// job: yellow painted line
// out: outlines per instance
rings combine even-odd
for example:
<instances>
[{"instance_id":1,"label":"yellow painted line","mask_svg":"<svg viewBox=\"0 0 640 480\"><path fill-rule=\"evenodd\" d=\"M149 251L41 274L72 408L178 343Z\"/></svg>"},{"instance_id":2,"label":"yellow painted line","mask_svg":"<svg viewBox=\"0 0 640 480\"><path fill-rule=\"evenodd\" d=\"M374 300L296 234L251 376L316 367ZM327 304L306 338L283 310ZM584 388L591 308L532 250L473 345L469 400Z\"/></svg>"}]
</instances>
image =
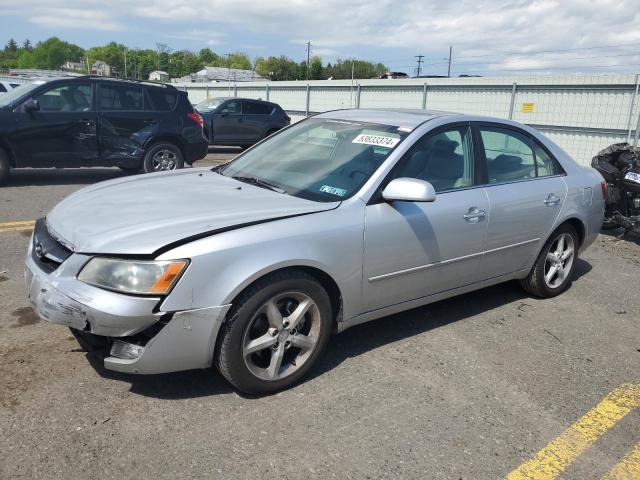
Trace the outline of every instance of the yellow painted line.
<instances>
[{"instance_id":1,"label":"yellow painted line","mask_svg":"<svg viewBox=\"0 0 640 480\"><path fill-rule=\"evenodd\" d=\"M0 228L0 233L10 232L31 231L35 228L34 227L33 225L27 226L29 225L24 225L26 226L20 226L4 228Z\"/></svg>"},{"instance_id":2,"label":"yellow painted line","mask_svg":"<svg viewBox=\"0 0 640 480\"><path fill-rule=\"evenodd\" d=\"M607 431L634 409L640 407L640 385L632 384L624 384L611 392L597 405L541 450L532 458L507 475L507 480L553 480L563 471L582 453Z\"/></svg>"},{"instance_id":3,"label":"yellow painted line","mask_svg":"<svg viewBox=\"0 0 640 480\"><path fill-rule=\"evenodd\" d=\"M0 223L0 228L17 226L21 226L26 225L33 226L36 222L32 220L30 221L16 221L10 222Z\"/></svg>"},{"instance_id":4,"label":"yellow painted line","mask_svg":"<svg viewBox=\"0 0 640 480\"><path fill-rule=\"evenodd\" d=\"M620 463L616 464L601 480L636 480L640 479L640 443L638 443L623 459Z\"/></svg>"}]
</instances>

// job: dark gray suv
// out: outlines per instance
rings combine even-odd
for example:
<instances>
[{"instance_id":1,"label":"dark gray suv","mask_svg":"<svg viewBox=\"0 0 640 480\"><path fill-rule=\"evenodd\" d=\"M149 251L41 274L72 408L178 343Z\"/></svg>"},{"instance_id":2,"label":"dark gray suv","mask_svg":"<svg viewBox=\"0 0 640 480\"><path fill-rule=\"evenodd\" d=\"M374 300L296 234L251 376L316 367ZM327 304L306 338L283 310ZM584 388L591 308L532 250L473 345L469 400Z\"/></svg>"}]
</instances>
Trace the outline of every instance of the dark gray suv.
<instances>
[{"instance_id":1,"label":"dark gray suv","mask_svg":"<svg viewBox=\"0 0 640 480\"><path fill-rule=\"evenodd\" d=\"M247 147L254 144L290 124L290 118L279 105L267 101L240 98L216 97L197 104L195 108L204 119L204 128L210 144Z\"/></svg>"}]
</instances>

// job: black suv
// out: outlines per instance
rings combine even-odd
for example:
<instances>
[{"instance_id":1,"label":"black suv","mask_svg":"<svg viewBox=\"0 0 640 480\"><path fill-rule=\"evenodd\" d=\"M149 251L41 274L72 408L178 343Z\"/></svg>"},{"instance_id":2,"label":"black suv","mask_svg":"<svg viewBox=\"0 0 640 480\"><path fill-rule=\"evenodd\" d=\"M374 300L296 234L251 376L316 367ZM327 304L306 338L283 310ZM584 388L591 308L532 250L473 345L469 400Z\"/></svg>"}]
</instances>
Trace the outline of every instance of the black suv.
<instances>
[{"instance_id":1,"label":"black suv","mask_svg":"<svg viewBox=\"0 0 640 480\"><path fill-rule=\"evenodd\" d=\"M231 97L216 97L197 104L195 108L203 116L205 132L211 144L220 145L247 147L252 145L290 124L290 118L278 104L259 100Z\"/></svg>"},{"instance_id":2,"label":"black suv","mask_svg":"<svg viewBox=\"0 0 640 480\"><path fill-rule=\"evenodd\" d=\"M193 108L186 93L168 85L85 76L64 78L22 85L0 96L0 182L6 178L11 168L32 167L58 167L117 166L125 170L150 172L180 168L204 157L207 153L208 143L203 131L203 119Z\"/></svg>"}]
</instances>

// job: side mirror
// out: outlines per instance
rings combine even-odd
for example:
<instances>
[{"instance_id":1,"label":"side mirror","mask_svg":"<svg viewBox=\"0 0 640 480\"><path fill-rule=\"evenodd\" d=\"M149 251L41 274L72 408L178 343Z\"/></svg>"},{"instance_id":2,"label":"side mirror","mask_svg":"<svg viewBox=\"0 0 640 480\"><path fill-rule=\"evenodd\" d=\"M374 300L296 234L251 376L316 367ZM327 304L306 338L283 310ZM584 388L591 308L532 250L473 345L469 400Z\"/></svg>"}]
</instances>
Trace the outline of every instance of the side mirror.
<instances>
[{"instance_id":1,"label":"side mirror","mask_svg":"<svg viewBox=\"0 0 640 480\"><path fill-rule=\"evenodd\" d=\"M432 184L426 181L412 178L398 178L391 181L382 192L383 198L387 201L432 202L436 200L436 193Z\"/></svg>"},{"instance_id":2,"label":"side mirror","mask_svg":"<svg viewBox=\"0 0 640 480\"><path fill-rule=\"evenodd\" d=\"M29 99L24 103L23 108L24 112L28 113L35 112L40 110L40 105L38 101L39 100Z\"/></svg>"},{"instance_id":3,"label":"side mirror","mask_svg":"<svg viewBox=\"0 0 640 480\"><path fill-rule=\"evenodd\" d=\"M227 116L229 114L229 110L225 108L223 109L218 113L222 116Z\"/></svg>"}]
</instances>

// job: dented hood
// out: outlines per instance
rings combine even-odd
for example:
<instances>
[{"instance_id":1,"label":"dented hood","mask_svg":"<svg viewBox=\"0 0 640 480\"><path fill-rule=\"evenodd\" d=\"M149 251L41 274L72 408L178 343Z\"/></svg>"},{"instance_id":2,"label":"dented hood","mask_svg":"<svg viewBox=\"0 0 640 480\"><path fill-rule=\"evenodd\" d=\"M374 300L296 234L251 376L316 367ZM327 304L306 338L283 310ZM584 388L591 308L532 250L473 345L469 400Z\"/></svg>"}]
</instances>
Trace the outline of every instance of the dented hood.
<instances>
[{"instance_id":1,"label":"dented hood","mask_svg":"<svg viewBox=\"0 0 640 480\"><path fill-rule=\"evenodd\" d=\"M206 169L190 169L173 172L134 176L100 183L83 189L71 195L54 207L47 217L49 231L77 252L89 253L150 255L168 245L243 225L329 210L336 207L339 203L319 203L239 182Z\"/></svg>"}]
</instances>

